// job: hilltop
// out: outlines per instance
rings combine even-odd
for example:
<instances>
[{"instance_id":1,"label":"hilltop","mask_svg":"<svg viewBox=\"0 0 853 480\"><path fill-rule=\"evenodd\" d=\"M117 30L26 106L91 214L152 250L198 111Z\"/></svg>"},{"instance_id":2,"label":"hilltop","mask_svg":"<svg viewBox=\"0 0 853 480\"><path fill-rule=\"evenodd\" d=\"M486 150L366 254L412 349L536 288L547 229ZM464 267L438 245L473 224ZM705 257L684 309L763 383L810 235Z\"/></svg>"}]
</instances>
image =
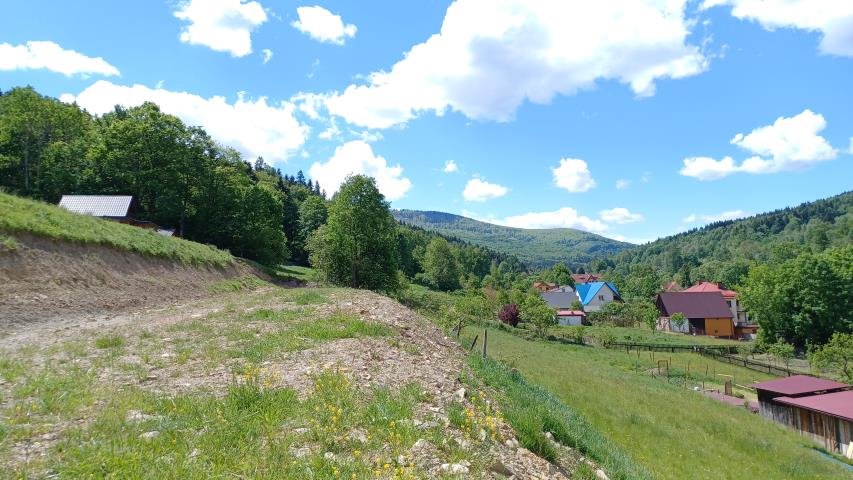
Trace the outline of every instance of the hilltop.
<instances>
[{"instance_id":1,"label":"hilltop","mask_svg":"<svg viewBox=\"0 0 853 480\"><path fill-rule=\"evenodd\" d=\"M838 195L741 219L717 222L658 240L620 252L602 261L594 261L591 265L594 270L611 269L618 273L627 274L635 264L648 266L665 276L688 276L736 285L746 273L751 263L764 263L788 259L806 251L819 251L853 242L853 192L846 192Z\"/></svg>"},{"instance_id":2,"label":"hilltop","mask_svg":"<svg viewBox=\"0 0 853 480\"><path fill-rule=\"evenodd\" d=\"M392 213L399 222L439 233L445 236L484 246L501 253L514 255L530 267L548 267L558 262L565 262L573 266L617 253L632 247L630 243L621 242L580 230L565 228L543 229L523 229L496 225L453 214L433 211L401 210L393 210Z\"/></svg>"}]
</instances>

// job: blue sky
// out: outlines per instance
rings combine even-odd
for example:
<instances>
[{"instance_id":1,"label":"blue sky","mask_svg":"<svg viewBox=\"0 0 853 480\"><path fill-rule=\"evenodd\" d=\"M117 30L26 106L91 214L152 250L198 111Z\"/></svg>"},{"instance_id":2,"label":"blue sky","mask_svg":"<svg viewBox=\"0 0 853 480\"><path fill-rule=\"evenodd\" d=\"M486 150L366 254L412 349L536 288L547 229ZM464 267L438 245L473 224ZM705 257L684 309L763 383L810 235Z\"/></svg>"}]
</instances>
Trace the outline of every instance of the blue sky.
<instances>
[{"instance_id":1,"label":"blue sky","mask_svg":"<svg viewBox=\"0 0 853 480\"><path fill-rule=\"evenodd\" d=\"M0 90L23 84L101 114L117 103L132 105L151 99L190 124L202 124L219 142L239 148L250 160L259 155L290 173L302 169L331 193L348 173L374 174L393 207L446 211L518 227L574 227L638 243L723 218L757 213L840 193L853 188L853 2L826 0L640 0L605 2L554 2L479 0L403 2L308 2L216 0L128 2L50 2L33 0L7 4L0 20Z\"/></svg>"}]
</instances>

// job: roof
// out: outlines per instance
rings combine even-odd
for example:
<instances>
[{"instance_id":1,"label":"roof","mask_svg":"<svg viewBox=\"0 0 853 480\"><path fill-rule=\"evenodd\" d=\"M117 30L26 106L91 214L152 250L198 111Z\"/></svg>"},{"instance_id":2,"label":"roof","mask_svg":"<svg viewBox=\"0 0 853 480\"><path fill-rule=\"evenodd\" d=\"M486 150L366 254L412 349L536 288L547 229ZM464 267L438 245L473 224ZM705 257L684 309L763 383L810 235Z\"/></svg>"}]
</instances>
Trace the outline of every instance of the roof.
<instances>
[{"instance_id":1,"label":"roof","mask_svg":"<svg viewBox=\"0 0 853 480\"><path fill-rule=\"evenodd\" d=\"M830 390L837 390L850 387L850 385L830 380L804 375L795 375L789 377L757 383L752 386L758 390L763 390L788 396L797 396L805 394Z\"/></svg>"},{"instance_id":2,"label":"roof","mask_svg":"<svg viewBox=\"0 0 853 480\"><path fill-rule=\"evenodd\" d=\"M133 196L86 195L63 195L60 201L59 206L76 213L85 214L100 217L126 217L130 208Z\"/></svg>"},{"instance_id":3,"label":"roof","mask_svg":"<svg viewBox=\"0 0 853 480\"><path fill-rule=\"evenodd\" d=\"M585 312L581 310L574 310L560 309L556 312L558 316L585 316Z\"/></svg>"},{"instance_id":4,"label":"roof","mask_svg":"<svg viewBox=\"0 0 853 480\"><path fill-rule=\"evenodd\" d=\"M566 292L556 291L554 292L542 292L541 295L544 300L548 303L549 307L557 309L569 309L574 301L579 300L574 291Z\"/></svg>"},{"instance_id":5,"label":"roof","mask_svg":"<svg viewBox=\"0 0 853 480\"><path fill-rule=\"evenodd\" d=\"M737 293L731 290L727 290L722 288L722 284L704 281L683 290L681 291L688 292L719 292L726 298L733 298L737 297Z\"/></svg>"},{"instance_id":6,"label":"roof","mask_svg":"<svg viewBox=\"0 0 853 480\"><path fill-rule=\"evenodd\" d=\"M841 418L849 421L853 421L853 390L845 390L836 392L795 398L785 397L778 397L773 400L776 402L822 413Z\"/></svg>"},{"instance_id":7,"label":"roof","mask_svg":"<svg viewBox=\"0 0 853 480\"><path fill-rule=\"evenodd\" d=\"M675 281L671 281L661 286L663 291L681 291L681 286Z\"/></svg>"},{"instance_id":8,"label":"roof","mask_svg":"<svg viewBox=\"0 0 853 480\"><path fill-rule=\"evenodd\" d=\"M582 304L586 305L595 298L602 287L607 286L613 291L616 296L621 298L621 296L615 286L615 285L609 282L593 282L582 284L576 286L578 294Z\"/></svg>"},{"instance_id":9,"label":"roof","mask_svg":"<svg viewBox=\"0 0 853 480\"><path fill-rule=\"evenodd\" d=\"M720 292L683 292L663 292L658 295L658 306L664 316L671 316L677 312L682 312L686 318L732 318L732 313L723 296Z\"/></svg>"},{"instance_id":10,"label":"roof","mask_svg":"<svg viewBox=\"0 0 853 480\"><path fill-rule=\"evenodd\" d=\"M573 274L571 275L575 283L576 284L580 284L598 281L602 278L600 274L584 273L582 274Z\"/></svg>"}]
</instances>

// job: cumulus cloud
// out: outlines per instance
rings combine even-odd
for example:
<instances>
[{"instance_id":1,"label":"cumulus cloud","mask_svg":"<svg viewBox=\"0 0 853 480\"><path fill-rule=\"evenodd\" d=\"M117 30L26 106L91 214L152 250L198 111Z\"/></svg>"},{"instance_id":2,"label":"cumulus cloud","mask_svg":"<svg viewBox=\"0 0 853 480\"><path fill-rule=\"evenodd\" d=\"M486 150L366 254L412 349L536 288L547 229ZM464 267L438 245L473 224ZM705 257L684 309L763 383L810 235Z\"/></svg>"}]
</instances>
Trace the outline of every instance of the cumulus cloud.
<instances>
[{"instance_id":1,"label":"cumulus cloud","mask_svg":"<svg viewBox=\"0 0 853 480\"><path fill-rule=\"evenodd\" d=\"M688 44L691 21L685 17L686 0L618 0L603 2L559 2L540 0L456 0L447 10L440 31L412 48L390 70L373 72L365 84L351 85L340 94L329 99L329 110L353 123L374 128L384 128L403 123L429 110L439 115L450 109L473 119L508 121L525 100L545 105L556 95L572 95L581 89L593 87L598 80L612 80L629 85L637 96L654 95L656 80L687 77L704 71L709 63L699 46Z\"/></svg>"},{"instance_id":2,"label":"cumulus cloud","mask_svg":"<svg viewBox=\"0 0 853 480\"><path fill-rule=\"evenodd\" d=\"M269 49L263 49L261 50L262 58L262 63L265 64L269 62L272 59L273 55L273 51Z\"/></svg>"},{"instance_id":3,"label":"cumulus cloud","mask_svg":"<svg viewBox=\"0 0 853 480\"><path fill-rule=\"evenodd\" d=\"M21 45L14 45L7 43L0 43L0 71L23 70L36 70L43 69L70 76L79 74L85 76L93 74L108 76L120 75L119 70L100 57L89 57L73 50L64 49L57 43L50 41L29 41Z\"/></svg>"},{"instance_id":4,"label":"cumulus cloud","mask_svg":"<svg viewBox=\"0 0 853 480\"><path fill-rule=\"evenodd\" d=\"M593 232L602 232L608 229L606 224L601 221L593 219L579 214L575 209L568 207L564 207L554 211L533 212L507 217L503 219L493 219L491 223L518 228L533 229L556 228L573 228Z\"/></svg>"},{"instance_id":5,"label":"cumulus cloud","mask_svg":"<svg viewBox=\"0 0 853 480\"><path fill-rule=\"evenodd\" d=\"M487 200L503 196L510 190L506 187L498 184L490 183L479 178L472 178L467 183L463 191L463 198L468 201L483 202Z\"/></svg>"},{"instance_id":6,"label":"cumulus cloud","mask_svg":"<svg viewBox=\"0 0 853 480\"><path fill-rule=\"evenodd\" d=\"M627 189L630 185L630 181L625 179L618 179L615 185L616 189L621 190L623 190Z\"/></svg>"},{"instance_id":7,"label":"cumulus cloud","mask_svg":"<svg viewBox=\"0 0 853 480\"><path fill-rule=\"evenodd\" d=\"M596 182L592 177L587 164L584 160L569 158L561 159L557 167L552 168L555 185L570 192L584 192L589 190L596 186Z\"/></svg>"},{"instance_id":8,"label":"cumulus cloud","mask_svg":"<svg viewBox=\"0 0 853 480\"><path fill-rule=\"evenodd\" d=\"M454 160L447 160L444 165L443 172L447 173L451 173L459 171L458 170L458 166Z\"/></svg>"},{"instance_id":9,"label":"cumulus cloud","mask_svg":"<svg viewBox=\"0 0 853 480\"><path fill-rule=\"evenodd\" d=\"M760 127L745 135L739 132L730 143L754 154L739 165L729 156L719 160L709 157L692 157L684 159L680 174L703 180L716 180L738 172L757 174L777 173L781 171L802 170L820 162L836 158L838 153L819 133L827 126L824 117L807 109L792 117L780 117L771 125Z\"/></svg>"},{"instance_id":10,"label":"cumulus cloud","mask_svg":"<svg viewBox=\"0 0 853 480\"><path fill-rule=\"evenodd\" d=\"M270 105L264 97L252 100L241 95L231 104L222 95L206 98L186 92L176 92L158 88L152 89L144 85L122 86L101 79L76 96L68 94L61 96L62 101L75 102L93 114L103 114L113 110L115 105L136 106L148 101L158 104L163 111L181 118L186 124L203 126L218 142L234 147L250 157L262 156L269 161L283 161L300 149L304 143L309 129L298 121L294 115L296 107L290 101Z\"/></svg>"},{"instance_id":11,"label":"cumulus cloud","mask_svg":"<svg viewBox=\"0 0 853 480\"><path fill-rule=\"evenodd\" d=\"M621 224L638 222L644 220L644 215L630 212L627 208L621 207L616 207L608 210L603 210L599 212L599 216L603 221Z\"/></svg>"},{"instance_id":12,"label":"cumulus cloud","mask_svg":"<svg viewBox=\"0 0 853 480\"><path fill-rule=\"evenodd\" d=\"M242 57L252 53L251 33L258 27L267 21L267 15L261 4L257 1L231 0L188 0L179 4L174 16L179 19L190 23L182 28L180 36L181 42L193 45L200 45L208 47L215 51L230 53L233 57Z\"/></svg>"},{"instance_id":13,"label":"cumulus cloud","mask_svg":"<svg viewBox=\"0 0 853 480\"><path fill-rule=\"evenodd\" d=\"M291 25L298 30L308 35L315 40L322 42L343 45L346 39L354 37L357 31L356 25L352 24L345 24L341 17L320 6L303 6L297 8L298 20L292 22Z\"/></svg>"},{"instance_id":14,"label":"cumulus cloud","mask_svg":"<svg viewBox=\"0 0 853 480\"><path fill-rule=\"evenodd\" d=\"M333 155L325 163L315 162L310 168L309 173L311 178L318 180L321 186L331 194L335 193L348 176L362 174L375 178L379 191L389 200L396 200L402 198L411 187L411 181L403 175L403 169L400 165L390 166L384 157L375 154L367 142L360 140L353 140L337 147Z\"/></svg>"},{"instance_id":15,"label":"cumulus cloud","mask_svg":"<svg viewBox=\"0 0 853 480\"><path fill-rule=\"evenodd\" d=\"M738 19L758 22L761 26L770 31L780 28L792 28L821 33L819 49L822 53L843 56L853 56L853 2L842 0L705 0L703 8L710 8L716 6L731 6L731 14Z\"/></svg>"},{"instance_id":16,"label":"cumulus cloud","mask_svg":"<svg viewBox=\"0 0 853 480\"><path fill-rule=\"evenodd\" d=\"M696 223L700 221L704 223L711 223L720 221L733 220L750 216L752 214L742 210L739 209L735 210L726 211L716 214L710 214L698 215L693 213L684 218L682 222L687 224Z\"/></svg>"}]
</instances>

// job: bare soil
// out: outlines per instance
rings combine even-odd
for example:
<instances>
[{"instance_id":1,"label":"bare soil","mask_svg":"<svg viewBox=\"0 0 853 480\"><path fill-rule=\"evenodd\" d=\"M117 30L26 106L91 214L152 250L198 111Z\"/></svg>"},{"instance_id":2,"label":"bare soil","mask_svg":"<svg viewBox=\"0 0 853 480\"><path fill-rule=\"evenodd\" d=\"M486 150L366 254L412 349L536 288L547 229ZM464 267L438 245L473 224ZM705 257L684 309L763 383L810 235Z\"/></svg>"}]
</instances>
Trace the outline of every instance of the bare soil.
<instances>
[{"instance_id":1,"label":"bare soil","mask_svg":"<svg viewBox=\"0 0 853 480\"><path fill-rule=\"evenodd\" d=\"M0 337L9 334L17 324L75 319L85 320L95 316L148 308L208 296L208 287L219 280L256 273L250 266L240 263L224 269L183 265L161 258L149 257L104 246L76 244L27 235L15 234L18 245L14 250L0 250Z\"/></svg>"}]
</instances>

